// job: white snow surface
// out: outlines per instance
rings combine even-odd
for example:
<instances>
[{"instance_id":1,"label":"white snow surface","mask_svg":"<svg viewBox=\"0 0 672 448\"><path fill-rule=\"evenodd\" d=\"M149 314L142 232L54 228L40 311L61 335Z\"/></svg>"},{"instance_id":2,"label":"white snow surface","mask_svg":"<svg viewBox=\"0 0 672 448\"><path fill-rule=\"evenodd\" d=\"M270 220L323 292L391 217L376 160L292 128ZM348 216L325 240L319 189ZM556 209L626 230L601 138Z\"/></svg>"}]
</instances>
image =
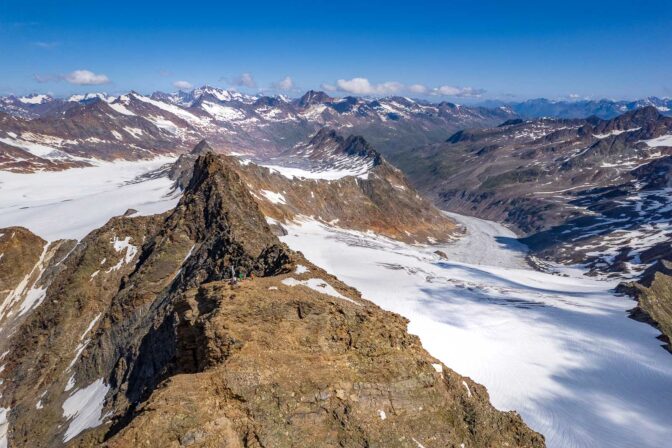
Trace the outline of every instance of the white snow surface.
<instances>
[{"instance_id":1,"label":"white snow surface","mask_svg":"<svg viewBox=\"0 0 672 448\"><path fill-rule=\"evenodd\" d=\"M310 271L306 266L299 264L298 264L295 269L295 273L298 274L302 274L306 273Z\"/></svg>"},{"instance_id":2,"label":"white snow surface","mask_svg":"<svg viewBox=\"0 0 672 448\"><path fill-rule=\"evenodd\" d=\"M636 127L638 128L633 128L625 130L613 130L605 134L593 134L594 138L602 139L606 138L610 136L614 136L619 135L625 133L633 132L638 130L642 128L640 127Z\"/></svg>"},{"instance_id":3,"label":"white snow surface","mask_svg":"<svg viewBox=\"0 0 672 448\"><path fill-rule=\"evenodd\" d=\"M116 111L124 115L133 116L137 115L136 114L125 107L123 104L119 103L109 103L109 106Z\"/></svg>"},{"instance_id":4,"label":"white snow surface","mask_svg":"<svg viewBox=\"0 0 672 448\"><path fill-rule=\"evenodd\" d=\"M286 204L286 200L283 194L275 192L268 190L261 190L261 193L266 199L272 203L277 204Z\"/></svg>"},{"instance_id":5,"label":"white snow surface","mask_svg":"<svg viewBox=\"0 0 672 448\"><path fill-rule=\"evenodd\" d=\"M18 101L25 104L41 104L50 100L50 98L48 95L40 94L36 95L26 96L18 98Z\"/></svg>"},{"instance_id":6,"label":"white snow surface","mask_svg":"<svg viewBox=\"0 0 672 448\"><path fill-rule=\"evenodd\" d=\"M368 178L368 169L359 169L359 166L354 169L333 169L312 171L299 168L276 165L272 165L260 164L271 171L279 174L287 178L292 179L296 178L301 179L337 180L349 176L355 176L364 179Z\"/></svg>"},{"instance_id":7,"label":"white snow surface","mask_svg":"<svg viewBox=\"0 0 672 448\"><path fill-rule=\"evenodd\" d=\"M8 448L8 440L7 435L9 427L8 416L10 409L8 408L0 408L0 448Z\"/></svg>"},{"instance_id":8,"label":"white snow surface","mask_svg":"<svg viewBox=\"0 0 672 448\"><path fill-rule=\"evenodd\" d=\"M310 220L287 226L288 235L280 238L293 249L302 251L308 259L361 291L365 297L384 308L410 318L409 331L419 336L425 348L449 367L485 385L495 406L503 410L517 410L531 427L545 435L549 448L594 447L668 447L672 433L672 357L660 345L655 328L628 318L627 313L635 304L631 299L612 294L615 283L591 279L574 270L565 269L566 277L534 271L524 264L525 247L516 241L512 232L493 222L453 215L467 228L467 235L455 244L438 247L449 255L447 261L433 254L438 246L411 246L374 235L335 228Z\"/></svg>"},{"instance_id":9,"label":"white snow surface","mask_svg":"<svg viewBox=\"0 0 672 448\"><path fill-rule=\"evenodd\" d=\"M132 93L131 95L136 99L150 104L174 115L196 126L203 126L208 124L208 120L197 116L177 106L162 101L158 101L138 94Z\"/></svg>"},{"instance_id":10,"label":"white snow surface","mask_svg":"<svg viewBox=\"0 0 672 448\"><path fill-rule=\"evenodd\" d=\"M201 105L202 108L217 120L224 121L232 121L241 120L245 118L245 113L238 109L228 106L224 106L214 103L205 101Z\"/></svg>"},{"instance_id":11,"label":"white snow surface","mask_svg":"<svg viewBox=\"0 0 672 448\"><path fill-rule=\"evenodd\" d=\"M290 277L282 280L282 284L292 287L295 286L305 286L320 293L348 301L359 305L357 302L340 294L335 288L321 278L312 278L305 280L299 280Z\"/></svg>"},{"instance_id":12,"label":"white snow surface","mask_svg":"<svg viewBox=\"0 0 672 448\"><path fill-rule=\"evenodd\" d=\"M668 134L659 137L647 140L641 140L645 143L650 147L672 147L672 134Z\"/></svg>"},{"instance_id":13,"label":"white snow surface","mask_svg":"<svg viewBox=\"0 0 672 448\"><path fill-rule=\"evenodd\" d=\"M62 404L63 415L66 419L71 420L65 433L63 443L67 442L82 432L87 429L96 427L101 424L106 416L102 414L105 397L110 387L104 383L102 378L95 381L85 388L77 390Z\"/></svg>"},{"instance_id":14,"label":"white snow surface","mask_svg":"<svg viewBox=\"0 0 672 448\"><path fill-rule=\"evenodd\" d=\"M0 171L0 227L23 226L45 239L52 240L63 238L81 239L89 232L103 225L113 216L122 215L128 208L134 208L142 215L161 213L174 207L179 199L177 195L170 195L172 183L167 177L138 181L133 181L139 176L152 171L167 163L172 162L175 158L162 157L150 160L142 161L105 162L93 167L76 168L55 172L42 172L23 174Z\"/></svg>"}]
</instances>

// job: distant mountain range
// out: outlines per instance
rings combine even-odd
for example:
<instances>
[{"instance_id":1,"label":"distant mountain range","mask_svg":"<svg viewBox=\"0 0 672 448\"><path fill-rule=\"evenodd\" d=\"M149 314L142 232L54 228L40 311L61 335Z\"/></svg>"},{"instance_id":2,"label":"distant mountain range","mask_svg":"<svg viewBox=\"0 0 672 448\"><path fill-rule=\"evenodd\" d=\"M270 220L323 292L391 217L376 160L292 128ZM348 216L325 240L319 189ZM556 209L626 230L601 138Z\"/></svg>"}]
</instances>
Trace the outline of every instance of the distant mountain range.
<instances>
[{"instance_id":1,"label":"distant mountain range","mask_svg":"<svg viewBox=\"0 0 672 448\"><path fill-rule=\"evenodd\" d=\"M632 102L603 100L595 101L558 102L540 99L517 103L490 102L482 106L465 106L447 102L433 103L401 96L373 99L353 97L334 98L321 91L309 91L295 100L284 96L249 95L204 85L194 90L175 93L156 92L149 96L134 92L118 96L96 93L76 95L64 99L42 94L0 97L0 169L17 171L50 170L86 165L93 159L107 160L148 158L160 154L185 152L205 137L218 152L241 153L263 158L275 156L305 140L324 127L362 136L384 155L392 155L408 148L441 142L460 129L494 127L508 120L543 117L566 118L583 118L594 116L607 119L644 106L654 106L661 114L670 114L672 99L653 98Z\"/></svg>"},{"instance_id":2,"label":"distant mountain range","mask_svg":"<svg viewBox=\"0 0 672 448\"><path fill-rule=\"evenodd\" d=\"M541 98L518 102L488 101L480 105L484 108L505 107L513 111L522 118L586 118L592 116L604 119L610 119L624 113L648 106L653 106L663 115L672 116L672 98L647 97L649 98L632 101L603 99L597 100L557 101Z\"/></svg>"},{"instance_id":3,"label":"distant mountain range","mask_svg":"<svg viewBox=\"0 0 672 448\"><path fill-rule=\"evenodd\" d=\"M367 99L353 97L333 98L322 92L309 91L300 98L292 99L281 96L251 96L207 86L192 91L169 94L158 92L148 96L133 92L116 97L100 94L77 95L67 99L60 99L45 95L0 98L0 170L29 171L36 169L60 169L87 163L87 159L138 159L168 152L184 152L206 137L217 151L242 153L263 157L276 155L303 141L325 126L363 136L383 152L444 140L455 131L467 127L493 126L517 116L505 107L492 109L462 106L446 102L435 104L402 97Z\"/></svg>"}]
</instances>

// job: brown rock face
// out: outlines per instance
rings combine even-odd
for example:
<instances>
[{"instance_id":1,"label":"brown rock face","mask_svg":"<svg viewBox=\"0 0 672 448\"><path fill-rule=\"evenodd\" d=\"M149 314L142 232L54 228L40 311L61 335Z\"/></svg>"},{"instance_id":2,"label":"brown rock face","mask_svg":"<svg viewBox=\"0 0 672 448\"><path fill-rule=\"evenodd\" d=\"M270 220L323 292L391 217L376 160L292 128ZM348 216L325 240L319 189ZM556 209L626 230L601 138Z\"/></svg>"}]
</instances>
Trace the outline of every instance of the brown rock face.
<instances>
[{"instance_id":1,"label":"brown rock face","mask_svg":"<svg viewBox=\"0 0 672 448\"><path fill-rule=\"evenodd\" d=\"M543 438L529 431L515 413L501 413L492 408L484 388L442 366L424 351L416 337L406 333L406 320L362 300L356 293L308 263L311 272L255 279L234 288L223 282L209 283L184 294L182 332L191 336L190 344L200 365L194 373L172 376L141 406L135 419L107 442L110 447L140 446L277 447L414 447L479 446L543 446ZM287 286L282 282L289 278L299 279L319 278L356 303L318 293L303 286Z\"/></svg>"},{"instance_id":2,"label":"brown rock face","mask_svg":"<svg viewBox=\"0 0 672 448\"><path fill-rule=\"evenodd\" d=\"M9 346L9 336L13 334L27 317L30 312L41 304L46 295L46 291L57 274L62 268L60 263L74 247L75 241L62 240L49 243L22 227L0 228L0 353L6 353Z\"/></svg>"},{"instance_id":3,"label":"brown rock face","mask_svg":"<svg viewBox=\"0 0 672 448\"><path fill-rule=\"evenodd\" d=\"M197 158L193 175L177 208L160 216L115 218L80 242L60 265L49 285L43 303L30 313L11 336L0 393L0 406L8 410L8 440L11 447L108 446L294 447L439 447L480 446L542 447L544 438L527 428L517 414L498 412L489 404L486 389L438 364L406 330L407 321L362 299L357 292L287 249L271 232L247 187L228 160L208 153ZM255 276L232 286L229 281L232 266L235 272ZM38 239L24 250L33 253L40 243Z\"/></svg>"},{"instance_id":4,"label":"brown rock face","mask_svg":"<svg viewBox=\"0 0 672 448\"><path fill-rule=\"evenodd\" d=\"M631 311L631 317L651 324L659 329L662 334L660 338L666 343L666 348L672 353L672 262L665 260L660 260L649 268L638 282L618 285L622 292L626 292L634 296L638 302L637 307Z\"/></svg>"}]
</instances>

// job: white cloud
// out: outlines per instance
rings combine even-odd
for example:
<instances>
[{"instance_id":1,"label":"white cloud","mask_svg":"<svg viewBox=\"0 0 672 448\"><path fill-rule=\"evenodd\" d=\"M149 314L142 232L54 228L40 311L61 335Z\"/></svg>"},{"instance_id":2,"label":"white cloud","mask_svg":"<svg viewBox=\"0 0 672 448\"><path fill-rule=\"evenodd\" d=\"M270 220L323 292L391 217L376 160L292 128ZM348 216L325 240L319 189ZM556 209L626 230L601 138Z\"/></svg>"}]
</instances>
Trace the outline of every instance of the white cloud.
<instances>
[{"instance_id":1,"label":"white cloud","mask_svg":"<svg viewBox=\"0 0 672 448\"><path fill-rule=\"evenodd\" d=\"M337 89L348 93L363 95L372 94L387 94L399 92L404 88L403 84L397 82L391 81L379 84L371 84L369 80L365 78L358 77L350 80L339 79L336 83Z\"/></svg>"},{"instance_id":2,"label":"white cloud","mask_svg":"<svg viewBox=\"0 0 672 448\"><path fill-rule=\"evenodd\" d=\"M103 74L96 74L88 70L76 70L64 76L64 79L68 82L72 84L81 85L96 85L105 84L110 82L109 78Z\"/></svg>"},{"instance_id":3,"label":"white cloud","mask_svg":"<svg viewBox=\"0 0 672 448\"><path fill-rule=\"evenodd\" d=\"M294 84L293 80L290 76L286 76L286 77L278 82L274 83L272 85L275 89L288 91L294 88Z\"/></svg>"},{"instance_id":4,"label":"white cloud","mask_svg":"<svg viewBox=\"0 0 672 448\"><path fill-rule=\"evenodd\" d=\"M408 87L409 91L413 93L420 94L425 94L428 90L428 89L425 85L419 84L413 84Z\"/></svg>"},{"instance_id":5,"label":"white cloud","mask_svg":"<svg viewBox=\"0 0 672 448\"><path fill-rule=\"evenodd\" d=\"M192 89L193 85L187 81L182 80L178 80L178 81L173 82L173 86L176 88L184 90Z\"/></svg>"},{"instance_id":6,"label":"white cloud","mask_svg":"<svg viewBox=\"0 0 672 448\"><path fill-rule=\"evenodd\" d=\"M256 82L251 74L246 72L236 77L230 81L230 84L237 86L242 86L250 88L256 87Z\"/></svg>"},{"instance_id":7,"label":"white cloud","mask_svg":"<svg viewBox=\"0 0 672 448\"><path fill-rule=\"evenodd\" d=\"M438 87L432 89L431 95L438 96L466 97L480 97L486 91L482 89L476 89L469 87L457 87L445 85Z\"/></svg>"},{"instance_id":8,"label":"white cloud","mask_svg":"<svg viewBox=\"0 0 672 448\"><path fill-rule=\"evenodd\" d=\"M476 98L481 97L485 90L468 87L457 87L445 85L431 88L423 84L417 83L405 85L399 82L391 81L377 84L371 83L367 78L357 77L349 80L343 79L339 79L334 85L330 84L322 84L321 88L328 92L339 91L349 93L355 95L389 95L404 92L417 95L448 96L453 97L471 97Z\"/></svg>"}]
</instances>

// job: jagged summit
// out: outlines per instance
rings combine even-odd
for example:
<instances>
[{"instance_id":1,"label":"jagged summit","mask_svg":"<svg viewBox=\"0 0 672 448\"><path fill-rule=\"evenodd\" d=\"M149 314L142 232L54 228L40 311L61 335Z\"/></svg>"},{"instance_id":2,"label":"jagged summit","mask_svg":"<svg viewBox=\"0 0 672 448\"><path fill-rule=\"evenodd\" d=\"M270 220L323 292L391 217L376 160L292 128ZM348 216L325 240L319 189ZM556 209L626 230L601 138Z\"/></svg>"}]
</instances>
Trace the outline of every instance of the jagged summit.
<instances>
[{"instance_id":1,"label":"jagged summit","mask_svg":"<svg viewBox=\"0 0 672 448\"><path fill-rule=\"evenodd\" d=\"M279 164L265 166L212 152L198 158L211 164L219 163L228 170L236 171L266 217L270 218L275 232L283 235L282 224L288 223L299 216L318 216L325 222L339 222L342 226L359 230L374 230L389 237L406 241L447 241L455 231L455 224L441 213L430 203L419 196L400 171L390 165L362 138L354 136L346 138L329 129L323 129L305 145L322 154L312 153L303 158L301 153L273 160ZM186 192L196 187L191 182L193 172L195 180L200 176L196 171L205 169L201 161L196 169L197 155L183 154L170 170L170 178L175 180L175 185ZM340 198L348 197L346 203ZM284 165L293 162L297 165ZM316 171L308 171L309 167Z\"/></svg>"},{"instance_id":2,"label":"jagged summit","mask_svg":"<svg viewBox=\"0 0 672 448\"><path fill-rule=\"evenodd\" d=\"M181 155L175 163L173 163L168 172L168 177L175 182L174 188L182 190L186 189L191 179L194 165L198 157L210 153L214 153L214 151L205 138L203 139L189 151Z\"/></svg>"},{"instance_id":3,"label":"jagged summit","mask_svg":"<svg viewBox=\"0 0 672 448\"><path fill-rule=\"evenodd\" d=\"M333 98L329 96L329 95L322 91L309 90L301 97L297 101L297 105L302 108L305 108L315 104L323 103L333 101Z\"/></svg>"},{"instance_id":4,"label":"jagged summit","mask_svg":"<svg viewBox=\"0 0 672 448\"><path fill-rule=\"evenodd\" d=\"M325 127L320 130L306 142L298 144L285 152L280 156L274 159L274 163L303 169L316 173L340 172L344 175L363 176L372 169L382 164L383 160L380 154L361 136L351 135L346 138L333 129Z\"/></svg>"},{"instance_id":5,"label":"jagged summit","mask_svg":"<svg viewBox=\"0 0 672 448\"><path fill-rule=\"evenodd\" d=\"M229 277L227 266L235 265L239 271L261 275L269 275L277 273L288 258L277 237L272 232L245 184L233 168L232 161L225 157L210 152L198 157L195 162L191 179L170 221L186 223L192 236L201 241L202 247L208 247L208 256L200 262L200 267L209 266L211 271L205 273L206 278L219 279Z\"/></svg>"},{"instance_id":6,"label":"jagged summit","mask_svg":"<svg viewBox=\"0 0 672 448\"><path fill-rule=\"evenodd\" d=\"M201 155L205 154L209 152L215 152L212 148L206 140L207 139L202 139L189 153L192 155Z\"/></svg>"}]
</instances>

